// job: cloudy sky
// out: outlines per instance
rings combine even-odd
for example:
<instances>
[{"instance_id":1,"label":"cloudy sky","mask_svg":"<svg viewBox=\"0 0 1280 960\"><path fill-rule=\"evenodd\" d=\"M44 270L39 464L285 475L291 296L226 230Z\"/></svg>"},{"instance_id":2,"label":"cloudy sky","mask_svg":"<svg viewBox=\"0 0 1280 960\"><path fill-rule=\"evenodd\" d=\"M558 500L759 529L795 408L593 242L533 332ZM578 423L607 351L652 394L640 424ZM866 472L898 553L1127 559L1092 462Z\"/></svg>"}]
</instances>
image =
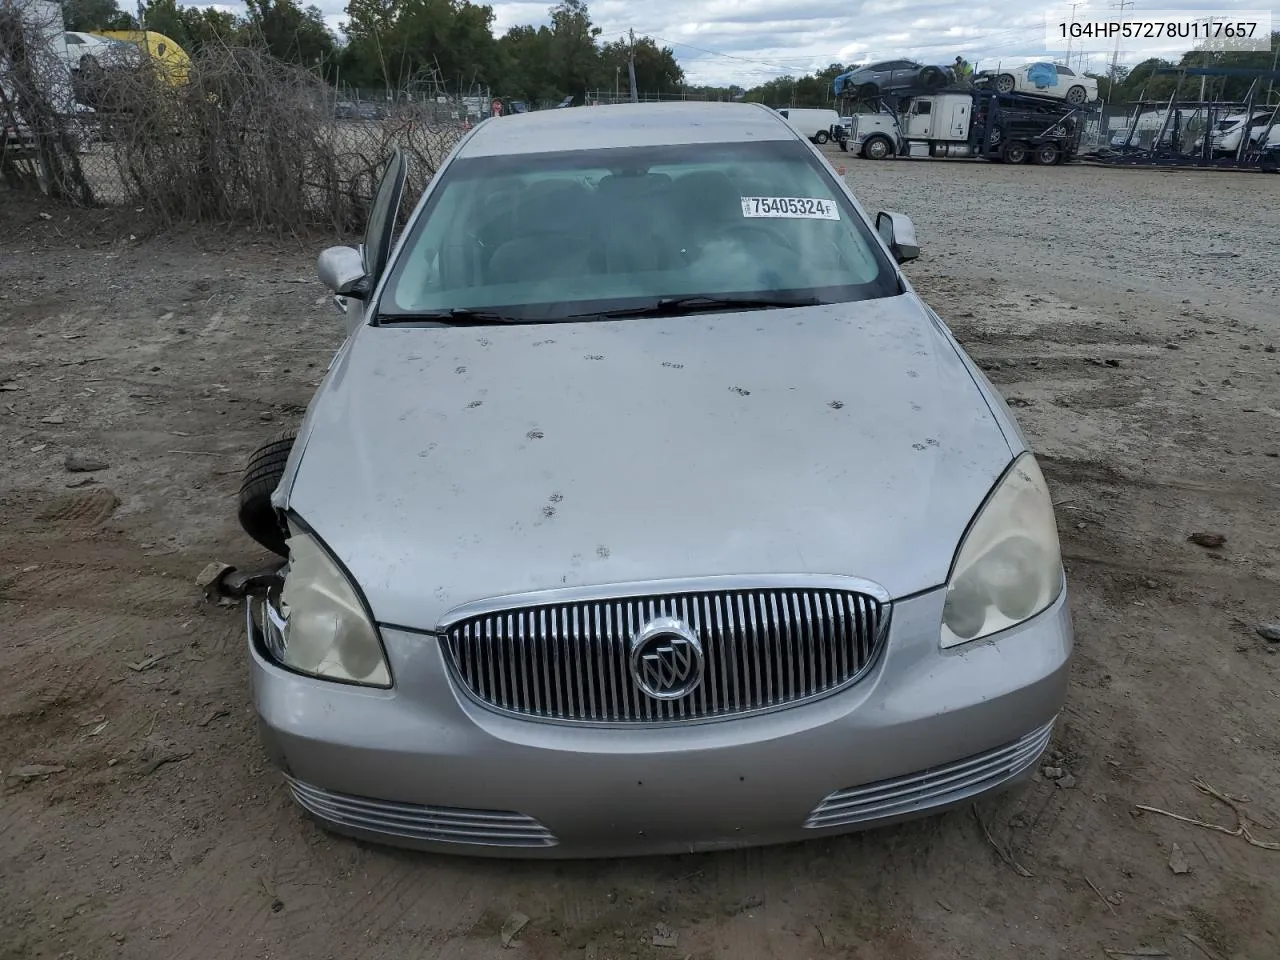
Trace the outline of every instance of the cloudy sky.
<instances>
[{"instance_id":1,"label":"cloudy sky","mask_svg":"<svg viewBox=\"0 0 1280 960\"><path fill-rule=\"evenodd\" d=\"M972 5L934 0L623 0L588 0L591 15L607 40L616 39L631 29L671 46L691 83L754 85L784 74L801 75L835 62L846 63L905 57L931 62L950 62L959 53L980 68L996 66L996 61L1023 61L1051 54L1061 58L1066 47L1048 48L1045 35L1046 12L1072 17L1068 0L981 0ZM1237 11L1268 9L1277 0L1131 0L1130 9L1137 14L1169 10L1206 11L1221 15ZM498 35L513 25L548 23L551 0L515 0L493 3ZM1073 44L1072 65L1083 52L1085 68L1102 69L1111 58L1114 43L1095 41ZM321 8L336 31L344 20L346 0L309 0ZM1077 20L1092 12L1114 15L1113 0L1090 0L1076 5ZM1152 51L1121 51L1121 61L1132 63L1151 55Z\"/></svg>"}]
</instances>

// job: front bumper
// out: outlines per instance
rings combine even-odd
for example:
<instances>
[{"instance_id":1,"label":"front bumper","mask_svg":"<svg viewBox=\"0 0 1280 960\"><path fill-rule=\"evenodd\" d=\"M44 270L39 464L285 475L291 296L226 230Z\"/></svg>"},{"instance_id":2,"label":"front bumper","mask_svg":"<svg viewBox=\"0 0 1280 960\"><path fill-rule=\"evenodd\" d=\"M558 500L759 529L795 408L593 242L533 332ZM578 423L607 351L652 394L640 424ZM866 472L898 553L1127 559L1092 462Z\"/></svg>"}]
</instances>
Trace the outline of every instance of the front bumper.
<instances>
[{"instance_id":1,"label":"front bumper","mask_svg":"<svg viewBox=\"0 0 1280 960\"><path fill-rule=\"evenodd\" d=\"M1065 594L1047 612L996 637L943 652L937 643L944 592L939 590L896 604L886 650L870 673L851 688L811 704L740 719L625 729L523 720L490 712L456 689L434 637L384 628L383 637L396 686L390 690L369 689L300 677L269 662L255 636L250 639L254 695L264 744L289 783L296 800L328 827L360 838L430 850L502 856L574 857L674 853L783 842L846 832L940 811L1014 782L1029 773L1050 740L1052 724L1064 700L1073 635Z\"/></svg>"},{"instance_id":2,"label":"front bumper","mask_svg":"<svg viewBox=\"0 0 1280 960\"><path fill-rule=\"evenodd\" d=\"M877 135L882 136L894 141L894 135L888 131L882 130L872 130L863 132L856 132L849 138L849 142L851 149L855 146L860 148L870 138Z\"/></svg>"}]
</instances>

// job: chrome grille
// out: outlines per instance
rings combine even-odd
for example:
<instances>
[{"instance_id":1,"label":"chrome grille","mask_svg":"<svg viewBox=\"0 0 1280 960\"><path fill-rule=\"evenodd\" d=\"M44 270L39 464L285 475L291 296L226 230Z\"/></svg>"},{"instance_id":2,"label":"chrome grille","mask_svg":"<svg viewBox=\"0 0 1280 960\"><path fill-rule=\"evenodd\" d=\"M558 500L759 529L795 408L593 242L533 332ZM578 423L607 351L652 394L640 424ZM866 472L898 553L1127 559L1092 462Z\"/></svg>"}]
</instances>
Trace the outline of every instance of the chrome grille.
<instances>
[{"instance_id":1,"label":"chrome grille","mask_svg":"<svg viewBox=\"0 0 1280 960\"><path fill-rule=\"evenodd\" d=\"M890 603L861 589L774 586L743 589L689 590L605 598L545 598L472 613L461 611L442 628L444 651L455 676L472 696L485 705L514 714L551 720L615 723L685 721L743 715L802 702L831 693L856 681L873 663L888 632ZM705 664L701 683L689 694L677 700L657 700L645 694L633 679L630 667L631 640L648 621L661 616L676 617L690 626L702 644Z\"/></svg>"},{"instance_id":2,"label":"chrome grille","mask_svg":"<svg viewBox=\"0 0 1280 960\"><path fill-rule=\"evenodd\" d=\"M828 796L813 810L804 824L804 828L815 829L846 826L915 813L975 797L1023 773L1037 761L1050 742L1055 721L1051 721L1017 741L972 757L911 774L838 791Z\"/></svg>"},{"instance_id":3,"label":"chrome grille","mask_svg":"<svg viewBox=\"0 0 1280 960\"><path fill-rule=\"evenodd\" d=\"M346 828L424 842L514 847L555 847L558 842L548 829L532 817L509 811L473 810L386 801L335 793L286 776L294 800L307 811L338 828Z\"/></svg>"}]
</instances>

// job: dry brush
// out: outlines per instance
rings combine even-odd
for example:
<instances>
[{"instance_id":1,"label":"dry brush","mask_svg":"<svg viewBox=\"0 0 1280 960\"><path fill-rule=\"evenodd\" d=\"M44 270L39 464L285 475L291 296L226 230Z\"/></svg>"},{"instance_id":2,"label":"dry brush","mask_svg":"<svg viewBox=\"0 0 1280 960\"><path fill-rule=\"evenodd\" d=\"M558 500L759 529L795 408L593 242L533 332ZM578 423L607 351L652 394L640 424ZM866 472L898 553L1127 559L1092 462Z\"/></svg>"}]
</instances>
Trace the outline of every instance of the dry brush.
<instances>
[{"instance_id":1,"label":"dry brush","mask_svg":"<svg viewBox=\"0 0 1280 960\"><path fill-rule=\"evenodd\" d=\"M331 89L308 70L277 61L262 49L216 45L193 58L184 80L175 84L160 71L146 66L105 70L75 80L76 98L94 110L73 115L49 107L40 112L39 140L50 147L28 159L42 188L74 203L123 203L143 210L168 226L181 223L245 224L287 233L319 228L347 234L362 228L376 183L396 144L410 161L409 197L421 191L461 133L457 120L439 117L436 104L401 104L390 117L373 120L335 119ZM29 111L39 96L23 98L18 109ZM62 188L49 190L51 170Z\"/></svg>"}]
</instances>

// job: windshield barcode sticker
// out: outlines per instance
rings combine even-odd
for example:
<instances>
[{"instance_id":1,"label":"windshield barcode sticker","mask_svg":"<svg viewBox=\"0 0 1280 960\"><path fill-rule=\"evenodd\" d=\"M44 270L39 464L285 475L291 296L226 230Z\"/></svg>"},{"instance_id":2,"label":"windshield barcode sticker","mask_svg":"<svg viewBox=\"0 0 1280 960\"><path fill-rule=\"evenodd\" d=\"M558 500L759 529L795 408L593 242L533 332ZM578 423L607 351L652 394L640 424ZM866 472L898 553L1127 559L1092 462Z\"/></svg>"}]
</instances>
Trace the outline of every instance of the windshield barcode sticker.
<instances>
[{"instance_id":1,"label":"windshield barcode sticker","mask_svg":"<svg viewBox=\"0 0 1280 960\"><path fill-rule=\"evenodd\" d=\"M776 197L741 197L743 216L750 218L774 218L840 220L839 209L835 202L829 199Z\"/></svg>"}]
</instances>

